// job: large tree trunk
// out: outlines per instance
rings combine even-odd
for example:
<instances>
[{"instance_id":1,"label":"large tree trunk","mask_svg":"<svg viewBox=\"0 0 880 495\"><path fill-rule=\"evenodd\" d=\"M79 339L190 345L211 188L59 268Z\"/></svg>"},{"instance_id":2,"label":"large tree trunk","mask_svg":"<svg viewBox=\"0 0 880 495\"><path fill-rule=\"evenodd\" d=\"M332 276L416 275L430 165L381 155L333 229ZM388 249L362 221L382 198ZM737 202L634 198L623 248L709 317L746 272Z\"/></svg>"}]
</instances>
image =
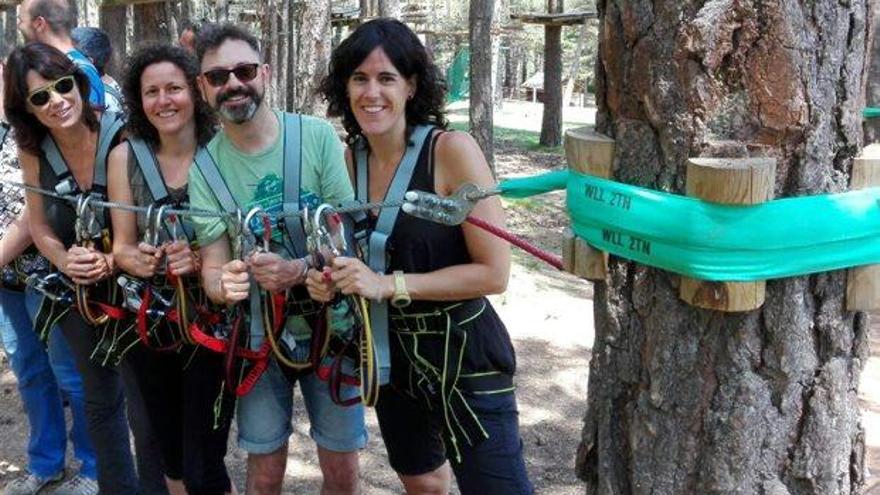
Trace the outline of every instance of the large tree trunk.
<instances>
[{"instance_id":1,"label":"large tree trunk","mask_svg":"<svg viewBox=\"0 0 880 495\"><path fill-rule=\"evenodd\" d=\"M387 17L400 18L401 12L400 0L378 0L378 15L382 17Z\"/></svg>"},{"instance_id":2,"label":"large tree trunk","mask_svg":"<svg viewBox=\"0 0 880 495\"><path fill-rule=\"evenodd\" d=\"M127 19L127 6L123 4L109 6L102 6L100 9L100 17L99 21L101 29L108 33L113 51L112 58L109 64L105 67L105 71L118 81L121 75L122 65L125 55L128 51L127 46L127 35L126 31Z\"/></svg>"},{"instance_id":3,"label":"large tree trunk","mask_svg":"<svg viewBox=\"0 0 880 495\"><path fill-rule=\"evenodd\" d=\"M484 0L470 3L469 17L470 33L470 102L469 109L470 131L481 148L487 161L494 170L493 96L493 82L492 78L493 68L492 57L493 47L491 30L494 11L494 0Z\"/></svg>"},{"instance_id":4,"label":"large tree trunk","mask_svg":"<svg viewBox=\"0 0 880 495\"><path fill-rule=\"evenodd\" d=\"M544 87L544 95L541 131L539 141L543 146L559 146L562 141L562 99L563 95L562 80L562 46L561 41L562 27L558 25L545 25ZM563 0L548 0L548 13L563 12Z\"/></svg>"},{"instance_id":5,"label":"large tree trunk","mask_svg":"<svg viewBox=\"0 0 880 495\"><path fill-rule=\"evenodd\" d=\"M288 80L288 84L295 84L295 96L294 107L296 111L314 115L325 115L325 105L316 92L321 80L326 74L331 46L330 0L306 2L299 9L296 66L292 78Z\"/></svg>"},{"instance_id":6,"label":"large tree trunk","mask_svg":"<svg viewBox=\"0 0 880 495\"><path fill-rule=\"evenodd\" d=\"M134 20L134 39L137 45L147 41L169 42L170 38L170 21L164 2L153 2L155 3L136 4L133 6Z\"/></svg>"},{"instance_id":7,"label":"large tree trunk","mask_svg":"<svg viewBox=\"0 0 880 495\"><path fill-rule=\"evenodd\" d=\"M690 308L678 298L679 276L612 257L606 281L595 286L596 335L589 378L588 405L576 469L591 494L855 494L863 483L865 445L857 399L858 378L868 352L866 315L844 311L845 271L768 282L766 303L758 310L734 315ZM862 142L861 114L870 0L835 2L804 0L761 2L755 0L650 2L631 0L599 0L600 42L597 69L597 129L617 139L615 180L682 194L686 158L720 153L718 141L727 140L726 150L755 151L777 158L776 197L846 190L852 161Z\"/></svg>"},{"instance_id":8,"label":"large tree trunk","mask_svg":"<svg viewBox=\"0 0 880 495\"><path fill-rule=\"evenodd\" d=\"M0 57L5 58L15 45L17 40L18 33L17 26L17 19L16 8L13 4L8 6L2 6L3 22L4 29L2 34L3 46L0 50Z\"/></svg>"}]
</instances>

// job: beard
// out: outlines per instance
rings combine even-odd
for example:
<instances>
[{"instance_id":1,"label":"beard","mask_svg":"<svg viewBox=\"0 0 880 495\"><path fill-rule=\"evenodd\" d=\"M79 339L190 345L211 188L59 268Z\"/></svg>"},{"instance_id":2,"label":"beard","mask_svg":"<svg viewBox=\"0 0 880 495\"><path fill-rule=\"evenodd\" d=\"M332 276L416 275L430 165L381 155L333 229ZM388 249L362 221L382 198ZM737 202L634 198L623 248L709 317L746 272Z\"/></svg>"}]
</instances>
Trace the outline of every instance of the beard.
<instances>
[{"instance_id":1,"label":"beard","mask_svg":"<svg viewBox=\"0 0 880 495\"><path fill-rule=\"evenodd\" d=\"M249 86L242 86L217 95L217 110L223 119L235 124L242 124L251 120L260 106L263 100L263 94L259 94ZM228 100L239 95L247 97L248 101L230 107L222 105Z\"/></svg>"}]
</instances>

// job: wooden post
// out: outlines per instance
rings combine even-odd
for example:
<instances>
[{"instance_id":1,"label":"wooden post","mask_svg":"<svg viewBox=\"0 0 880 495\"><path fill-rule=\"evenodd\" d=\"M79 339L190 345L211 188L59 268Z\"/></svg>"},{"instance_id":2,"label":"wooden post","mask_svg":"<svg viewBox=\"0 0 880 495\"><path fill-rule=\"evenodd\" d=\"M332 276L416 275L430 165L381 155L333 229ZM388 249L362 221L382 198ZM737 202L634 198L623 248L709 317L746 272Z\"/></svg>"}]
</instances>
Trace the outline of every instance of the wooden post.
<instances>
[{"instance_id":1,"label":"wooden post","mask_svg":"<svg viewBox=\"0 0 880 495\"><path fill-rule=\"evenodd\" d=\"M866 311L880 309L880 265L875 264L851 268L848 272L847 295L847 310L852 311ZM864 148L860 156L854 159L852 171L850 189L855 190L870 187L880 186L880 143L875 143Z\"/></svg>"},{"instance_id":2,"label":"wooden post","mask_svg":"<svg viewBox=\"0 0 880 495\"><path fill-rule=\"evenodd\" d=\"M716 203L745 205L766 202L772 198L775 179L776 160L771 158L690 158L687 165L687 195ZM765 297L765 282L713 282L681 277L680 297L689 304L703 308L728 312L747 311L757 309L763 304Z\"/></svg>"},{"instance_id":3,"label":"wooden post","mask_svg":"<svg viewBox=\"0 0 880 495\"><path fill-rule=\"evenodd\" d=\"M564 142L567 160L569 168L580 173L605 178L611 178L612 174L615 148L615 141L607 136L595 132L592 127L585 127L566 131ZM590 246L583 239L575 237L574 241L573 258L573 273L578 276L590 280L604 280L607 270L607 254Z\"/></svg>"}]
</instances>

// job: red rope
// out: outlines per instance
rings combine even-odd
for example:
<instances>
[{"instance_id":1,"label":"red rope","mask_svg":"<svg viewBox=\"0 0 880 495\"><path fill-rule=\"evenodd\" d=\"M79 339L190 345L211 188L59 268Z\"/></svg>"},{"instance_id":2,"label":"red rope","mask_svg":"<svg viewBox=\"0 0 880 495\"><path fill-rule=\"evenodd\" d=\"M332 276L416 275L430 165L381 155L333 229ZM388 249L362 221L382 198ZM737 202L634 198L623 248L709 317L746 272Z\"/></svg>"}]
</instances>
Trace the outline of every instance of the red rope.
<instances>
[{"instance_id":1,"label":"red rope","mask_svg":"<svg viewBox=\"0 0 880 495\"><path fill-rule=\"evenodd\" d=\"M525 240L505 230L488 223L478 218L471 216L467 216L466 221L493 234L498 237L544 261L559 270L563 270L563 263L561 258L541 249Z\"/></svg>"}]
</instances>

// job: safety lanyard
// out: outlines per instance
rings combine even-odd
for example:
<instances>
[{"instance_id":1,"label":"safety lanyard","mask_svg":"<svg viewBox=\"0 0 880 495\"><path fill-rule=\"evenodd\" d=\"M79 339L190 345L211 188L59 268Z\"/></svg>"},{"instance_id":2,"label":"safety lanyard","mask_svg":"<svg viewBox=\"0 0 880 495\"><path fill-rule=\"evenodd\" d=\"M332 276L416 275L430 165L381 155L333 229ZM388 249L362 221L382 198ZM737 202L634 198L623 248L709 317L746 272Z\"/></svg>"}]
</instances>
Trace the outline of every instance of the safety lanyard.
<instances>
[{"instance_id":1,"label":"safety lanyard","mask_svg":"<svg viewBox=\"0 0 880 495\"><path fill-rule=\"evenodd\" d=\"M413 128L406 151L400 162L384 197L384 202L401 200L408 188L424 144L434 127L430 125L420 125ZM362 239L363 252L366 253L368 266L377 273L385 274L387 267L386 244L393 231L400 207L381 209L375 226L368 236ZM386 301L373 302L369 311L375 343L375 349L380 369L380 385L387 384L390 380L390 364L388 322L388 305ZM355 163L357 182L357 200L364 203L369 203L369 152L364 138L356 144L355 155Z\"/></svg>"}]
</instances>

